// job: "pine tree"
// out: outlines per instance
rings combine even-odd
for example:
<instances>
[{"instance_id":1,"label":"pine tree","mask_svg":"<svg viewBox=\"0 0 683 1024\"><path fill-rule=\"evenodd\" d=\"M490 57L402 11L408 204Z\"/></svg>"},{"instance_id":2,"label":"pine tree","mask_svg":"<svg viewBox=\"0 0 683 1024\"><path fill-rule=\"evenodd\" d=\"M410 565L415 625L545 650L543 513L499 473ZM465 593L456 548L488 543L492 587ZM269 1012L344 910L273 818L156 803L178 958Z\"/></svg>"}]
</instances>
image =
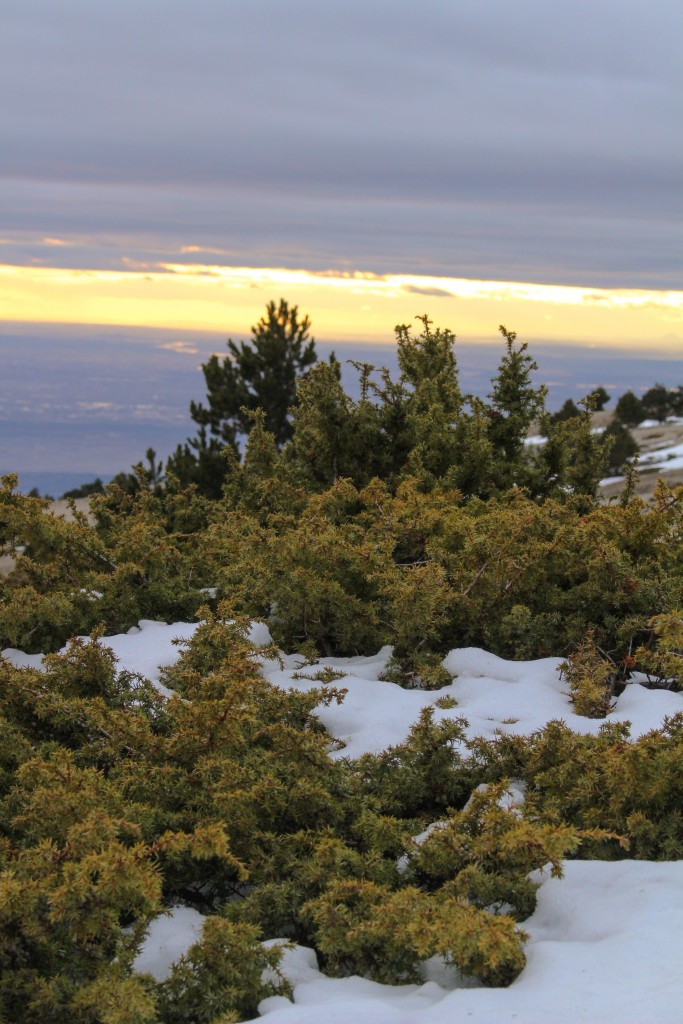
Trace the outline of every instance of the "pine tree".
<instances>
[{"instance_id":1,"label":"pine tree","mask_svg":"<svg viewBox=\"0 0 683 1024\"><path fill-rule=\"evenodd\" d=\"M591 393L595 402L595 412L603 411L605 406L610 400L610 395L603 386L600 386Z\"/></svg>"},{"instance_id":2,"label":"pine tree","mask_svg":"<svg viewBox=\"0 0 683 1024\"><path fill-rule=\"evenodd\" d=\"M396 333L401 381L408 391L406 402L406 421L413 435L413 448L408 460L408 466L427 481L428 477L440 478L458 461L458 423L461 417L463 400L459 385L456 359L453 349L456 336L448 329L432 328L432 322L426 315L415 318L423 323L423 331L418 337L412 336L409 325L397 325Z\"/></svg>"},{"instance_id":3,"label":"pine tree","mask_svg":"<svg viewBox=\"0 0 683 1024\"><path fill-rule=\"evenodd\" d=\"M549 420L550 424L557 424L580 416L581 414L579 409L575 402L570 398L568 398L563 405L561 409L551 415Z\"/></svg>"},{"instance_id":4,"label":"pine tree","mask_svg":"<svg viewBox=\"0 0 683 1024\"><path fill-rule=\"evenodd\" d=\"M606 473L612 441L611 436L597 435L592 432L592 414L594 410L592 396L590 395L580 401L581 410L578 417L574 417L555 425L555 429L560 437L567 454L566 485L574 495L595 499L600 480Z\"/></svg>"},{"instance_id":5,"label":"pine tree","mask_svg":"<svg viewBox=\"0 0 683 1024\"><path fill-rule=\"evenodd\" d=\"M615 415L618 420L628 427L636 426L645 419L645 408L642 401L633 392L629 390L620 397L615 408Z\"/></svg>"},{"instance_id":6,"label":"pine tree","mask_svg":"<svg viewBox=\"0 0 683 1024\"><path fill-rule=\"evenodd\" d=\"M261 408L265 414L265 428L273 434L279 447L293 436L289 413L296 400L296 382L316 360L315 341L309 338L310 321L307 315L300 321L297 306L290 307L282 298L278 305L271 301L266 308L266 313L252 329L252 342L228 342L228 356L221 359L215 354L202 366L207 388L207 406L192 402L190 409L193 420L201 426L207 427L211 435L226 444L235 444L237 434L248 434L252 423L249 412Z\"/></svg>"},{"instance_id":7,"label":"pine tree","mask_svg":"<svg viewBox=\"0 0 683 1024\"><path fill-rule=\"evenodd\" d=\"M547 391L546 387L535 388L531 381L531 373L538 369L536 362L527 353L526 342L515 348L516 332L509 331L502 325L498 328L506 342L506 350L501 361L498 374L493 380L493 391L489 396L491 403L488 411L490 419L489 436L497 461L498 485L502 490L514 484L524 486L528 481L528 461L525 457L524 443L532 423L543 416Z\"/></svg>"},{"instance_id":8,"label":"pine tree","mask_svg":"<svg viewBox=\"0 0 683 1024\"><path fill-rule=\"evenodd\" d=\"M621 471L625 464L639 452L638 444L630 430L618 420L614 419L605 430L604 438L612 441L609 459L609 463L607 468L609 473L617 473Z\"/></svg>"},{"instance_id":9,"label":"pine tree","mask_svg":"<svg viewBox=\"0 0 683 1024\"><path fill-rule=\"evenodd\" d=\"M330 363L320 362L307 376L298 387L298 399L294 414L294 436L284 455L304 472L305 476L315 488L326 488L332 486L340 476L351 476L350 455L354 439L351 427L353 404L342 388L339 378L339 366L335 361Z\"/></svg>"},{"instance_id":10,"label":"pine tree","mask_svg":"<svg viewBox=\"0 0 683 1024\"><path fill-rule=\"evenodd\" d=\"M196 437L178 446L169 458L166 465L166 476L173 477L184 486L194 485L203 496L213 499L220 499L223 486L229 473L229 466L237 461L237 453L235 443L225 443L208 433L206 425L201 425Z\"/></svg>"},{"instance_id":11,"label":"pine tree","mask_svg":"<svg viewBox=\"0 0 683 1024\"><path fill-rule=\"evenodd\" d=\"M643 396L642 402L646 415L656 419L660 422L664 422L672 410L672 402L670 394L667 388L662 383L656 383L653 387L648 390Z\"/></svg>"},{"instance_id":12,"label":"pine tree","mask_svg":"<svg viewBox=\"0 0 683 1024\"><path fill-rule=\"evenodd\" d=\"M277 306L273 300L266 306L266 313L252 329L252 342L227 342L228 355L222 359L214 353L202 367L207 389L206 404L191 402L190 413L198 428L197 436L178 446L168 461L166 471L183 483L196 485L200 492L210 498L219 498L237 452L238 436L249 434L253 424L253 413L260 408L264 412L263 428L274 436L278 449L293 436L290 412L296 402L296 383L317 360L314 339L309 339L310 319L306 316L300 320L297 306L290 307L282 298Z\"/></svg>"}]
</instances>

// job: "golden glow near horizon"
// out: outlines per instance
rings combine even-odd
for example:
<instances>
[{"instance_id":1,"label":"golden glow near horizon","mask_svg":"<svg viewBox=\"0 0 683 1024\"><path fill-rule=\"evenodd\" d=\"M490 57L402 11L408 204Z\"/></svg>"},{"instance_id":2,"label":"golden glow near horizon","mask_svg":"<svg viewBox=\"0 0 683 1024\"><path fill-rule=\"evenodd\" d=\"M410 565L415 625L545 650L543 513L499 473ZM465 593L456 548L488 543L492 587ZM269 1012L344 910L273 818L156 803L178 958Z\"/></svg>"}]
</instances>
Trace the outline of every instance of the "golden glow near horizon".
<instances>
[{"instance_id":1,"label":"golden glow near horizon","mask_svg":"<svg viewBox=\"0 0 683 1024\"><path fill-rule=\"evenodd\" d=\"M415 315L427 312L437 325L451 328L458 335L473 338L494 338L500 322L517 331L521 340L546 339L633 348L648 344L660 350L680 350L683 343L683 292L582 287L359 272L318 272L277 268L253 268L162 263L141 267L131 263L136 269L117 271L0 265L0 308L3 320L155 327L245 334L262 314L266 301L283 297L310 315L318 340L392 342L394 324L412 321Z\"/></svg>"}]
</instances>

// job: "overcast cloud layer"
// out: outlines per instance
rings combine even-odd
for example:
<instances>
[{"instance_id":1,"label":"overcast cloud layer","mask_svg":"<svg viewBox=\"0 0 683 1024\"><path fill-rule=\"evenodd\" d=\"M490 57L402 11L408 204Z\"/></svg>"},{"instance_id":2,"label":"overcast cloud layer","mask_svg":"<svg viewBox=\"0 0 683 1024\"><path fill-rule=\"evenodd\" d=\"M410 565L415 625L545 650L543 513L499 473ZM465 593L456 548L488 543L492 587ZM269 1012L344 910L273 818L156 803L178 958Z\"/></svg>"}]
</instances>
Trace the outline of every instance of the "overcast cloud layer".
<instances>
[{"instance_id":1,"label":"overcast cloud layer","mask_svg":"<svg viewBox=\"0 0 683 1024\"><path fill-rule=\"evenodd\" d=\"M515 0L390 0L196 0L117 0L116 5L83 0L3 0L0 17L0 262L123 268L162 260L414 273L623 287L680 288L683 160L683 7L671 0ZM43 244L44 236L70 245Z\"/></svg>"}]
</instances>

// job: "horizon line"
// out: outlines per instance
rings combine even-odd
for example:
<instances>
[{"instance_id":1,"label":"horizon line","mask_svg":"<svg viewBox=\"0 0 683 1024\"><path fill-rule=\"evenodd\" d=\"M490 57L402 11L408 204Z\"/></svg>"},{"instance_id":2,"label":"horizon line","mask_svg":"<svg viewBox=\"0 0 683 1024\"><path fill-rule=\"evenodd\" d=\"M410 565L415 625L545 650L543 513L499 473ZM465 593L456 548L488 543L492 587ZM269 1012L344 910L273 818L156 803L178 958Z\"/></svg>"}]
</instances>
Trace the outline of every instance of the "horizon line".
<instances>
[{"instance_id":1,"label":"horizon line","mask_svg":"<svg viewBox=\"0 0 683 1024\"><path fill-rule=\"evenodd\" d=\"M159 262L121 271L0 264L0 284L6 321L13 323L87 324L92 326L242 334L262 316L264 302L282 294L311 317L315 333L321 341L393 343L393 325L413 322L416 305L429 305L432 322L454 324L457 334L483 339L497 337L497 325L504 322L516 330L520 339L537 340L550 336L557 342L592 345L627 348L657 345L669 350L683 341L677 331L683 321L683 291L669 289L605 288L413 274L379 274L363 271L313 271L298 269Z\"/></svg>"}]
</instances>

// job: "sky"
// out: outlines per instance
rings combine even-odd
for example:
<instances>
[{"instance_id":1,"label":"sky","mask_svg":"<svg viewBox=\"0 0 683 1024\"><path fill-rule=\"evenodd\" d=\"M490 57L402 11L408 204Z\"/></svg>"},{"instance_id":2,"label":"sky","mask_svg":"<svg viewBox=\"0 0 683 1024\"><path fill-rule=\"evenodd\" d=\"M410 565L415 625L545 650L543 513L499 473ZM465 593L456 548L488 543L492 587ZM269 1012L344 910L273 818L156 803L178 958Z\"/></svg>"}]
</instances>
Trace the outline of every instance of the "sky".
<instances>
[{"instance_id":1,"label":"sky","mask_svg":"<svg viewBox=\"0 0 683 1024\"><path fill-rule=\"evenodd\" d=\"M394 325L425 311L466 338L494 338L500 321L529 338L677 350L683 340L680 242L683 168L683 8L669 0L556 0L424 0L423 4L381 0L229 0L120 0L112 5L86 0L4 0L0 14L0 296L5 322L82 323L246 332L269 299L283 295L311 313L318 337L392 341Z\"/></svg>"}]
</instances>

